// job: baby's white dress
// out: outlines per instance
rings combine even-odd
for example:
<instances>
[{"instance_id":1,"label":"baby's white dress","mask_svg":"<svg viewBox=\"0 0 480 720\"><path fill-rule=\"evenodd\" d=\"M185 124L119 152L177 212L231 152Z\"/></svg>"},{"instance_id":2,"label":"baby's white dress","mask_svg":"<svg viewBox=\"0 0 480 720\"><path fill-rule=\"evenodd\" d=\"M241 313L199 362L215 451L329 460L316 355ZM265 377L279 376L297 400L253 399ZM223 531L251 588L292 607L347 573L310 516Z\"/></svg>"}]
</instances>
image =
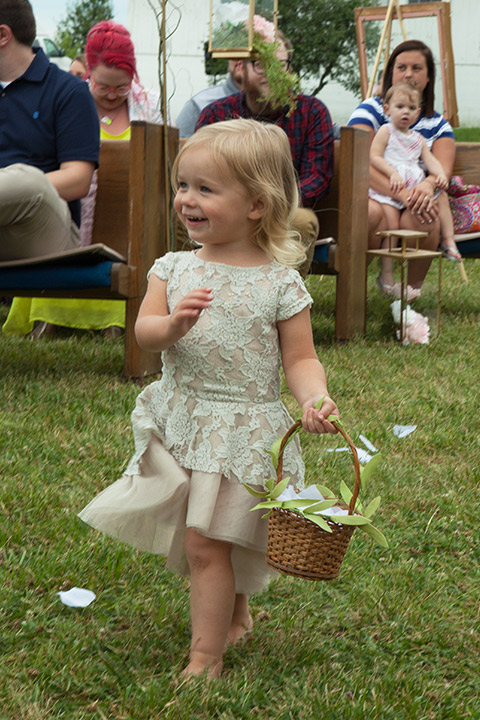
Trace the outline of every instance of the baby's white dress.
<instances>
[{"instance_id":1,"label":"baby's white dress","mask_svg":"<svg viewBox=\"0 0 480 720\"><path fill-rule=\"evenodd\" d=\"M262 511L248 512L259 501L248 493L241 483L245 482L263 488L265 480L275 475L268 452L274 441L285 433L293 421L280 399L280 364L277 322L288 319L312 303L299 273L274 262L256 267L239 267L203 261L192 252L169 253L156 261L150 272L167 281L167 298L170 311L182 296L199 287L212 287L213 301L190 331L163 354L163 376L140 393L132 416L135 452L123 476L93 499L78 515L88 524L135 547L167 557L167 566L184 576L189 574L183 546L186 527L192 527L209 537L232 543L232 560L236 581L236 592L249 594L260 591L275 573L266 564L267 521L261 519ZM284 457L284 476L289 475L296 487L302 487L304 468L298 443L292 441L286 449Z\"/></svg>"},{"instance_id":2,"label":"baby's white dress","mask_svg":"<svg viewBox=\"0 0 480 720\"><path fill-rule=\"evenodd\" d=\"M384 153L383 157L400 175L405 184L405 188L409 189L423 181L426 177L426 173L420 160L423 146L423 138L421 134L415 130L411 130L407 133L399 132L392 124L387 125L390 135ZM400 209L405 209L405 204L390 197L379 193L370 188L369 191L369 197L383 204L388 204Z\"/></svg>"}]
</instances>

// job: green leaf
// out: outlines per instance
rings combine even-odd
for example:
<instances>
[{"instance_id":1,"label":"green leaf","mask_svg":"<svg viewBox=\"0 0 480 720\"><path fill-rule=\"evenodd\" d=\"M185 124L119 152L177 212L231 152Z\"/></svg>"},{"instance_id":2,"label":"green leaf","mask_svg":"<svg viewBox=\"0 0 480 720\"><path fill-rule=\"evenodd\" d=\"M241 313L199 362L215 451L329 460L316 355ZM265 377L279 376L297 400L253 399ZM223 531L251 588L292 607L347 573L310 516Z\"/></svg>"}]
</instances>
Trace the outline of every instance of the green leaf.
<instances>
[{"instance_id":1,"label":"green leaf","mask_svg":"<svg viewBox=\"0 0 480 720\"><path fill-rule=\"evenodd\" d=\"M311 506L317 502L316 500L308 499L295 499L283 501L281 504L283 508L296 510L297 509L302 513L302 508Z\"/></svg>"},{"instance_id":2,"label":"green leaf","mask_svg":"<svg viewBox=\"0 0 480 720\"><path fill-rule=\"evenodd\" d=\"M314 407L316 408L314 409L320 410L324 401L324 400L326 396L324 395L318 400Z\"/></svg>"},{"instance_id":3,"label":"green leaf","mask_svg":"<svg viewBox=\"0 0 480 720\"><path fill-rule=\"evenodd\" d=\"M278 498L287 487L290 481L290 477L287 477L279 482L274 488L271 493L270 496L272 500Z\"/></svg>"},{"instance_id":4,"label":"green leaf","mask_svg":"<svg viewBox=\"0 0 480 720\"><path fill-rule=\"evenodd\" d=\"M308 512L310 513L322 511L327 509L331 507L337 503L337 499L329 499L320 501L308 507Z\"/></svg>"},{"instance_id":5,"label":"green leaf","mask_svg":"<svg viewBox=\"0 0 480 720\"><path fill-rule=\"evenodd\" d=\"M318 525L320 528L329 533L332 533L333 531L331 527L328 524L322 517L317 515L312 515L314 516L308 517L308 520Z\"/></svg>"},{"instance_id":6,"label":"green leaf","mask_svg":"<svg viewBox=\"0 0 480 720\"><path fill-rule=\"evenodd\" d=\"M268 512L261 516L262 519L268 519L272 513L271 512L270 510L269 512Z\"/></svg>"},{"instance_id":7,"label":"green leaf","mask_svg":"<svg viewBox=\"0 0 480 720\"><path fill-rule=\"evenodd\" d=\"M376 542L383 547L387 548L389 547L388 542L383 534L377 528L370 524L369 525L365 525L360 528L369 535Z\"/></svg>"},{"instance_id":8,"label":"green leaf","mask_svg":"<svg viewBox=\"0 0 480 720\"><path fill-rule=\"evenodd\" d=\"M269 492L269 495L272 491L273 492L275 486L276 480L273 478L269 478L269 479L265 481L265 486Z\"/></svg>"},{"instance_id":9,"label":"green leaf","mask_svg":"<svg viewBox=\"0 0 480 720\"><path fill-rule=\"evenodd\" d=\"M381 453L378 453L372 457L366 465L360 468L360 472L361 482L362 489L365 489L372 475L379 463L381 459Z\"/></svg>"},{"instance_id":10,"label":"green leaf","mask_svg":"<svg viewBox=\"0 0 480 720\"><path fill-rule=\"evenodd\" d=\"M340 486L340 491L342 498L347 505L349 504L353 494L344 481L342 479Z\"/></svg>"},{"instance_id":11,"label":"green leaf","mask_svg":"<svg viewBox=\"0 0 480 720\"><path fill-rule=\"evenodd\" d=\"M260 503L255 506L256 507L251 508L251 510L264 509L268 509L282 506L282 503L274 500L269 500Z\"/></svg>"},{"instance_id":12,"label":"green leaf","mask_svg":"<svg viewBox=\"0 0 480 720\"><path fill-rule=\"evenodd\" d=\"M371 501L363 512L363 516L370 518L377 510L379 506L381 501L381 498L382 497L378 496Z\"/></svg>"},{"instance_id":13,"label":"green leaf","mask_svg":"<svg viewBox=\"0 0 480 720\"><path fill-rule=\"evenodd\" d=\"M280 446L282 441L282 436L274 442L270 451L268 449L267 451L270 456L272 460L272 463L276 471L278 469L279 457Z\"/></svg>"},{"instance_id":14,"label":"green leaf","mask_svg":"<svg viewBox=\"0 0 480 720\"><path fill-rule=\"evenodd\" d=\"M357 526L370 524L370 520L364 516L358 515L335 515L330 517L334 522L347 525Z\"/></svg>"},{"instance_id":15,"label":"green leaf","mask_svg":"<svg viewBox=\"0 0 480 720\"><path fill-rule=\"evenodd\" d=\"M317 483L315 486L318 490L325 498L330 497L328 498L333 498L337 495L327 487L323 485Z\"/></svg>"},{"instance_id":16,"label":"green leaf","mask_svg":"<svg viewBox=\"0 0 480 720\"><path fill-rule=\"evenodd\" d=\"M242 483L243 485L247 490L250 494L256 497L266 497L270 494L269 493L268 491L259 491L253 488L247 484L246 483Z\"/></svg>"}]
</instances>

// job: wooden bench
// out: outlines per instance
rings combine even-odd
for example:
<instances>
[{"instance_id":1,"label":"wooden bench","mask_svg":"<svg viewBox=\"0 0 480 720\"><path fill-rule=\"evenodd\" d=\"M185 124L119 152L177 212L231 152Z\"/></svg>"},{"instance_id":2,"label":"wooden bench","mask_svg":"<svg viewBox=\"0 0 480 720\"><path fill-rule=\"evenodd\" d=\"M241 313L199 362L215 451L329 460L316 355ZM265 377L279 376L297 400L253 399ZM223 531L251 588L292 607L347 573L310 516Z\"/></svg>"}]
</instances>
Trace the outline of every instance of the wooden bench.
<instances>
[{"instance_id":1,"label":"wooden bench","mask_svg":"<svg viewBox=\"0 0 480 720\"><path fill-rule=\"evenodd\" d=\"M353 127L341 127L340 140L335 140L334 159L334 174L330 191L315 208L320 224L320 237L330 239L317 244L310 272L314 274L325 274L336 275L335 338L339 341L348 340L365 331L366 290L365 285L366 254L368 247L368 199L370 136L368 131Z\"/></svg>"},{"instance_id":2,"label":"wooden bench","mask_svg":"<svg viewBox=\"0 0 480 720\"><path fill-rule=\"evenodd\" d=\"M456 145L456 153L453 174L462 176L466 184L471 184L480 185L480 143L470 142L458 142ZM480 232L475 233L455 234L455 240L458 245L460 252L465 259L480 257Z\"/></svg>"},{"instance_id":3,"label":"wooden bench","mask_svg":"<svg viewBox=\"0 0 480 720\"><path fill-rule=\"evenodd\" d=\"M134 326L140 305L146 290L146 276L155 259L165 254L170 248L165 199L165 186L166 166L163 126L135 120L132 125L130 142L111 140L101 142L98 184L93 230L92 245L78 250L32 261L16 261L0 264L0 296L17 296L73 298L120 299L126 300L125 351L123 375L137 379L161 370L160 355L141 350L135 341ZM168 128L168 162L172 163L178 148L178 129Z\"/></svg>"}]
</instances>

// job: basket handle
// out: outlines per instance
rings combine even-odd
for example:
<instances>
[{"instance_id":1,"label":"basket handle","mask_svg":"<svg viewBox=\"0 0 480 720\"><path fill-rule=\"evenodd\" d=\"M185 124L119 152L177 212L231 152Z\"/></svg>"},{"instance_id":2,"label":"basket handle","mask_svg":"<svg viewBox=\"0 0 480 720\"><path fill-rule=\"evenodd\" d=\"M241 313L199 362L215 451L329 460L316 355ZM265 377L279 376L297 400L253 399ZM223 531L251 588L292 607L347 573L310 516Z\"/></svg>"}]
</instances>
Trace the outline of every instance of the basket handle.
<instances>
[{"instance_id":1,"label":"basket handle","mask_svg":"<svg viewBox=\"0 0 480 720\"><path fill-rule=\"evenodd\" d=\"M353 442L348 434L340 424L333 420L332 423L349 444L353 457L355 480L352 496L348 508L348 514L352 516L360 489L361 482L360 467L357 450ZM281 481L283 472L283 451L289 439L298 429L302 427L302 422L299 420L293 424L285 434L282 439L279 450L277 473L277 483Z\"/></svg>"}]
</instances>

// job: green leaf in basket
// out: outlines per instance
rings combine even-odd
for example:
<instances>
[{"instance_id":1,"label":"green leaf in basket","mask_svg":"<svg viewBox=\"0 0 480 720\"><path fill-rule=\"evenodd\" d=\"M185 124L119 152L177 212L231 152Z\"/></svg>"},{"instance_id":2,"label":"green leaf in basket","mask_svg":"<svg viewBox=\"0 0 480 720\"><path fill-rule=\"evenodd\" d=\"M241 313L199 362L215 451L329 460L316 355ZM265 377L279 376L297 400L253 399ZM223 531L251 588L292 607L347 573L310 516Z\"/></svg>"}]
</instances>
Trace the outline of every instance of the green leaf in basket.
<instances>
[{"instance_id":1,"label":"green leaf in basket","mask_svg":"<svg viewBox=\"0 0 480 720\"><path fill-rule=\"evenodd\" d=\"M379 463L381 459L381 453L377 453L372 457L366 465L360 468L361 485L362 489L365 489L372 475Z\"/></svg>"},{"instance_id":2,"label":"green leaf in basket","mask_svg":"<svg viewBox=\"0 0 480 720\"><path fill-rule=\"evenodd\" d=\"M336 497L335 493L325 486L317 483L315 486L325 499L326 498L334 498Z\"/></svg>"},{"instance_id":3,"label":"green leaf in basket","mask_svg":"<svg viewBox=\"0 0 480 720\"><path fill-rule=\"evenodd\" d=\"M277 471L279 460L279 455L280 447L282 440L282 436L273 443L271 450L265 450L271 456L273 466Z\"/></svg>"},{"instance_id":4,"label":"green leaf in basket","mask_svg":"<svg viewBox=\"0 0 480 720\"><path fill-rule=\"evenodd\" d=\"M297 499L287 500L280 503L283 508L288 509L296 510L297 509L302 513L302 508L308 507L317 502L318 501L305 498L303 499Z\"/></svg>"},{"instance_id":5,"label":"green leaf in basket","mask_svg":"<svg viewBox=\"0 0 480 720\"><path fill-rule=\"evenodd\" d=\"M315 524L316 524L323 530L329 533L332 533L333 531L331 527L328 524L321 516L315 515L310 515L312 516L308 516L308 520L309 520Z\"/></svg>"},{"instance_id":6,"label":"green leaf in basket","mask_svg":"<svg viewBox=\"0 0 480 720\"><path fill-rule=\"evenodd\" d=\"M253 488L246 483L242 483L247 490L250 494L256 497L265 497L269 496L269 492L267 491L259 491Z\"/></svg>"},{"instance_id":7,"label":"green leaf in basket","mask_svg":"<svg viewBox=\"0 0 480 720\"><path fill-rule=\"evenodd\" d=\"M349 504L353 494L344 481L342 479L340 486L340 491L342 498L347 505Z\"/></svg>"},{"instance_id":8,"label":"green leaf in basket","mask_svg":"<svg viewBox=\"0 0 480 720\"><path fill-rule=\"evenodd\" d=\"M290 481L290 477L287 477L282 480L276 485L272 491L271 490L270 496L272 500L278 498L283 492L287 487Z\"/></svg>"},{"instance_id":9,"label":"green leaf in basket","mask_svg":"<svg viewBox=\"0 0 480 720\"><path fill-rule=\"evenodd\" d=\"M268 519L272 513L271 510L260 517L263 519Z\"/></svg>"},{"instance_id":10,"label":"green leaf in basket","mask_svg":"<svg viewBox=\"0 0 480 720\"><path fill-rule=\"evenodd\" d=\"M329 499L318 502L308 507L308 512L310 513L319 512L327 509L331 507L337 503L337 501L334 497L333 499Z\"/></svg>"},{"instance_id":11,"label":"green leaf in basket","mask_svg":"<svg viewBox=\"0 0 480 720\"><path fill-rule=\"evenodd\" d=\"M334 515L331 519L337 523L355 526L366 525L372 523L369 519L363 516L359 515Z\"/></svg>"},{"instance_id":12,"label":"green leaf in basket","mask_svg":"<svg viewBox=\"0 0 480 720\"><path fill-rule=\"evenodd\" d=\"M377 528L370 524L368 524L361 527L361 529L371 537L376 542L383 547L388 548L388 543L384 535Z\"/></svg>"},{"instance_id":13,"label":"green leaf in basket","mask_svg":"<svg viewBox=\"0 0 480 720\"><path fill-rule=\"evenodd\" d=\"M380 504L381 500L380 496L377 496L377 497L373 499L362 513L364 516L369 518L372 517L377 510Z\"/></svg>"},{"instance_id":14,"label":"green leaf in basket","mask_svg":"<svg viewBox=\"0 0 480 720\"><path fill-rule=\"evenodd\" d=\"M269 479L265 481L265 486L269 492L268 494L270 495L273 491L275 486L275 482L276 482L274 478L269 478Z\"/></svg>"},{"instance_id":15,"label":"green leaf in basket","mask_svg":"<svg viewBox=\"0 0 480 720\"><path fill-rule=\"evenodd\" d=\"M257 504L255 507L251 508L251 510L264 509L268 509L277 507L281 507L283 505L282 503L275 500L268 500Z\"/></svg>"}]
</instances>

